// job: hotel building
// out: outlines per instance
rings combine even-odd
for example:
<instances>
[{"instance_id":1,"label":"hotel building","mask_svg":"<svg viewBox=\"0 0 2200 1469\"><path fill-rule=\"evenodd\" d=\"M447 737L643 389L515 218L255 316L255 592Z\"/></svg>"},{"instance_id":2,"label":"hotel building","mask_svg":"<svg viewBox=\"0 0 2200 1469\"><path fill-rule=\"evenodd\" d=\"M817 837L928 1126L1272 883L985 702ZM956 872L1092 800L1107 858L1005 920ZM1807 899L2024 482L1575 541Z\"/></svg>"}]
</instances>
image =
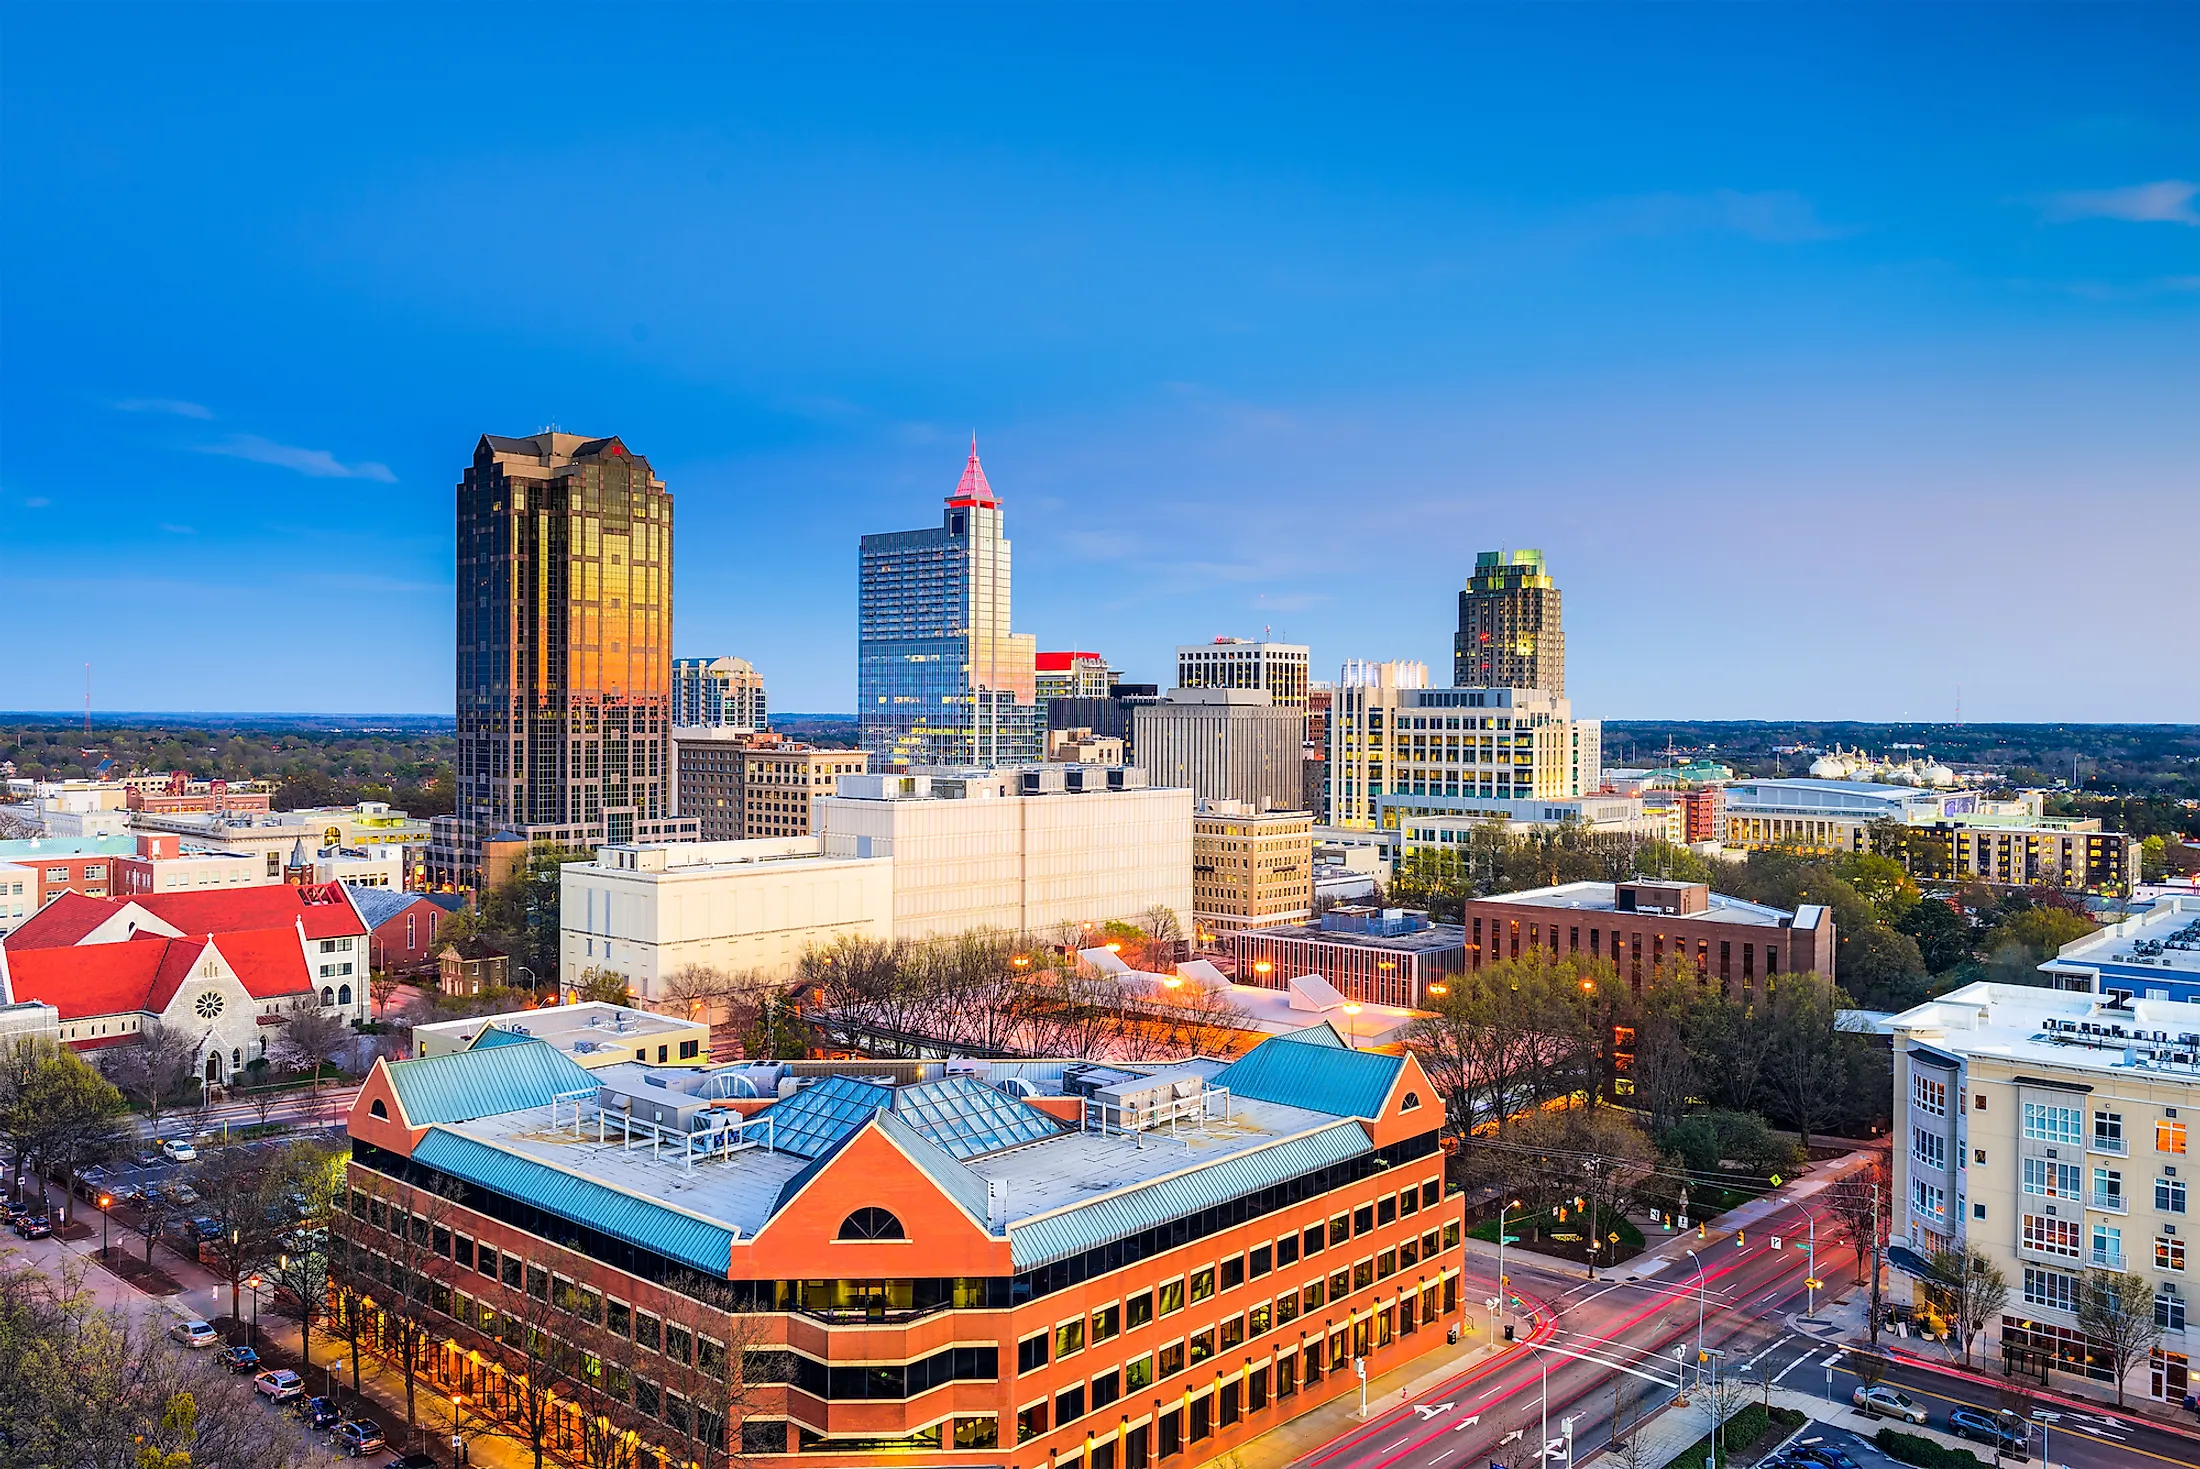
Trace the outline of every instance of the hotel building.
<instances>
[{"instance_id":1,"label":"hotel building","mask_svg":"<svg viewBox=\"0 0 2200 1469\"><path fill-rule=\"evenodd\" d=\"M1538 689L1562 699L1565 694L1565 654L1561 593L1548 573L1540 550L1478 553L1475 569L1459 598L1459 616L1455 642L1454 686Z\"/></svg>"},{"instance_id":2,"label":"hotel building","mask_svg":"<svg viewBox=\"0 0 2200 1469\"><path fill-rule=\"evenodd\" d=\"M351 1320L370 1351L383 1339L380 1301L398 1282L433 1323L425 1376L508 1424L529 1398L550 1404L550 1449L571 1450L598 1419L638 1437L641 1464L688 1463L710 1448L754 1461L857 1466L887 1454L923 1465L1121 1469L1208 1462L1322 1403L1358 1392L1355 1359L1374 1377L1437 1348L1461 1317L1461 1211L1443 1187L1442 1102L1413 1058L1356 1051L1324 1024L1267 1040L1233 1063L1197 1059L1160 1069L1047 1062L768 1064L671 1075L628 1063L586 1072L550 1046L528 1041L376 1066L351 1108L348 1206L337 1227L336 1328Z\"/></svg>"},{"instance_id":3,"label":"hotel building","mask_svg":"<svg viewBox=\"0 0 2200 1469\"><path fill-rule=\"evenodd\" d=\"M1307 646L1220 636L1209 643L1177 647L1177 687L1185 689L1265 690L1276 707L1292 710L1302 717L1302 741L1305 736L1303 721L1308 712L1310 684L1310 650Z\"/></svg>"},{"instance_id":4,"label":"hotel building","mask_svg":"<svg viewBox=\"0 0 2200 1469\"><path fill-rule=\"evenodd\" d=\"M2137 1274L2152 1287L2160 1344L2128 1374L2126 1391L2177 1405L2191 1389L2193 1270L2197 1267L2192 1134L2200 1126L2200 1005L1977 983L1892 1017L1894 1056L1893 1236L1921 1254L1968 1246L1998 1264L2009 1285L2007 1305L1983 1333L1984 1351L2014 1373L2061 1373L2107 1383L2115 1376L2107 1353L2082 1330L2076 1312L2081 1278L2089 1268Z\"/></svg>"},{"instance_id":5,"label":"hotel building","mask_svg":"<svg viewBox=\"0 0 2200 1469\"><path fill-rule=\"evenodd\" d=\"M674 659L671 671L671 722L675 729L694 727L725 727L753 731L768 729L768 698L762 677L748 661L737 657L695 658Z\"/></svg>"}]
</instances>

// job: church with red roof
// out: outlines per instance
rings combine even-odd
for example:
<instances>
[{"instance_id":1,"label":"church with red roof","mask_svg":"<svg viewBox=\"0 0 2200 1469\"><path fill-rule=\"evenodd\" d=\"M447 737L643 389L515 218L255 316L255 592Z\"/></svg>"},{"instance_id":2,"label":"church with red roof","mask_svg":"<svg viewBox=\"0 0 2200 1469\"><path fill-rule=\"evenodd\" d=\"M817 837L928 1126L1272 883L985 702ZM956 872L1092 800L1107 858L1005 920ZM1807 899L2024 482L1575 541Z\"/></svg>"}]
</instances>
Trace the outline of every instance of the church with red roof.
<instances>
[{"instance_id":1,"label":"church with red roof","mask_svg":"<svg viewBox=\"0 0 2200 1469\"><path fill-rule=\"evenodd\" d=\"M88 1053L128 1045L149 1020L193 1035L198 1044L197 1069L209 1084L227 1084L252 1061L262 1058L285 1016L312 1007L361 1023L367 1019L368 927L342 883L308 887L272 886L109 898L62 892L0 941L0 1003L41 1002L58 1010L61 1042Z\"/></svg>"}]
</instances>

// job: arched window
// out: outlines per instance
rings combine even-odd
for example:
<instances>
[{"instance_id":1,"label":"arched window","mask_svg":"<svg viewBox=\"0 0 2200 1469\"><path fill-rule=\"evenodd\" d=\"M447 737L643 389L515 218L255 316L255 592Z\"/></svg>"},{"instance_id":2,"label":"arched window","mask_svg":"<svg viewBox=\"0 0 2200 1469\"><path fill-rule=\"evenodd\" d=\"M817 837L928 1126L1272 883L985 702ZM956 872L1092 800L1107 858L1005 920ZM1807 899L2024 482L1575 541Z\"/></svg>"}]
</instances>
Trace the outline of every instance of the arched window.
<instances>
[{"instance_id":1,"label":"arched window","mask_svg":"<svg viewBox=\"0 0 2200 1469\"><path fill-rule=\"evenodd\" d=\"M1421 1100L1416 1092L1408 1091L1401 1102L1400 1112L1416 1110L1422 1106Z\"/></svg>"},{"instance_id":2,"label":"arched window","mask_svg":"<svg viewBox=\"0 0 2200 1469\"><path fill-rule=\"evenodd\" d=\"M243 1060L241 1052L241 1048L233 1048L231 1059L231 1065L233 1069L241 1068L243 1064Z\"/></svg>"},{"instance_id":3,"label":"arched window","mask_svg":"<svg viewBox=\"0 0 2200 1469\"><path fill-rule=\"evenodd\" d=\"M377 1099L370 1104L370 1116L381 1119L388 1119L388 1112L385 1104L381 1099Z\"/></svg>"},{"instance_id":4,"label":"arched window","mask_svg":"<svg viewBox=\"0 0 2200 1469\"><path fill-rule=\"evenodd\" d=\"M323 987L321 994L321 1001L324 1006L335 1004L335 992L333 987Z\"/></svg>"},{"instance_id":5,"label":"arched window","mask_svg":"<svg viewBox=\"0 0 2200 1469\"><path fill-rule=\"evenodd\" d=\"M906 1234L899 1219L887 1210L869 1206L856 1210L844 1219L836 1237L840 1240L906 1240Z\"/></svg>"},{"instance_id":6,"label":"arched window","mask_svg":"<svg viewBox=\"0 0 2200 1469\"><path fill-rule=\"evenodd\" d=\"M352 991L349 983L338 987L338 1003L348 1005L352 1002Z\"/></svg>"}]
</instances>

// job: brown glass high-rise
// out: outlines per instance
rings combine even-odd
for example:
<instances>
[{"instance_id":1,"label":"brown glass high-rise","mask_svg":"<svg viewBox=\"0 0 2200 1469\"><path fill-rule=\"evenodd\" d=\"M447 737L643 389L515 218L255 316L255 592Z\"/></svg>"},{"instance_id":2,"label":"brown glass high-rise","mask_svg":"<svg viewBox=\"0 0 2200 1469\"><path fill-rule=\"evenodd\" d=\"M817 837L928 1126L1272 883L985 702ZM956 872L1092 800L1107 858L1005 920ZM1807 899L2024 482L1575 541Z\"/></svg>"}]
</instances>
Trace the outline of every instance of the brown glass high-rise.
<instances>
[{"instance_id":1,"label":"brown glass high-rise","mask_svg":"<svg viewBox=\"0 0 2200 1469\"><path fill-rule=\"evenodd\" d=\"M646 460L618 440L545 431L522 439L484 435L457 491L457 869L462 881L479 873L481 845L509 831L536 845L582 846L674 834L668 827L673 502Z\"/></svg>"},{"instance_id":2,"label":"brown glass high-rise","mask_svg":"<svg viewBox=\"0 0 2200 1469\"><path fill-rule=\"evenodd\" d=\"M1467 587L1460 592L1458 629L1455 638L1454 687L1540 689L1562 698L1565 692L1565 651L1560 592L1547 572L1541 551L1480 552Z\"/></svg>"}]
</instances>

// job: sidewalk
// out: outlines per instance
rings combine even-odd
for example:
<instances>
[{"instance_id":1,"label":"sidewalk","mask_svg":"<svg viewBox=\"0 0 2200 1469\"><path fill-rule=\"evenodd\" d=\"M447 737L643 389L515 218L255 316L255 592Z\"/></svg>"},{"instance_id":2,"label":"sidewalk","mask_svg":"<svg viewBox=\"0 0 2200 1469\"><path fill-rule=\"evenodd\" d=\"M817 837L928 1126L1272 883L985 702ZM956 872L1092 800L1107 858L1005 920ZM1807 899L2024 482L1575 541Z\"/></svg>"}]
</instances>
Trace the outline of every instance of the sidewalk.
<instances>
[{"instance_id":1,"label":"sidewalk","mask_svg":"<svg viewBox=\"0 0 2200 1469\"><path fill-rule=\"evenodd\" d=\"M1521 1343L1489 1342L1476 1333L1464 1337L1458 1347L1444 1347L1367 1381L1368 1415L1362 1418L1357 1391L1344 1394L1273 1429L1216 1459L1195 1462L1186 1469L1201 1469L1230 1460L1242 1469L1273 1469L1292 1464L1339 1441L1380 1424L1412 1402L1467 1373L1497 1363L1509 1353L1523 1349Z\"/></svg>"}]
</instances>

